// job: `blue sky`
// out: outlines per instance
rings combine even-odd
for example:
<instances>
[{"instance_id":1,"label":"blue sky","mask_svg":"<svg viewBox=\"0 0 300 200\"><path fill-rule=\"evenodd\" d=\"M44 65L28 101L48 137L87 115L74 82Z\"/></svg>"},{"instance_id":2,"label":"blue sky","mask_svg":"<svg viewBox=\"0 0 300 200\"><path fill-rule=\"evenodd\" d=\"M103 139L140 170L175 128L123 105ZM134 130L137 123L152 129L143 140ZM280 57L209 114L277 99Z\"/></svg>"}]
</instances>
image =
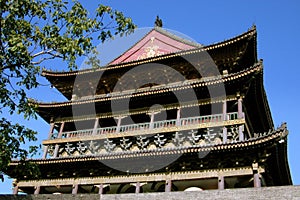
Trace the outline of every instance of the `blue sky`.
<instances>
[{"instance_id":1,"label":"blue sky","mask_svg":"<svg viewBox=\"0 0 300 200\"><path fill-rule=\"evenodd\" d=\"M178 31L192 38L198 42L205 45L233 37L244 32L254 24L257 26L258 36L258 58L264 59L264 83L275 126L279 126L283 122L287 122L290 133L288 137L288 157L294 185L300 185L300 164L299 160L300 144L299 126L300 96L299 91L300 81L299 77L300 71L300 66L296 59L300 57L300 25L299 21L300 17L300 1L296 0L283 1L281 0L214 0L207 1L191 0L180 1L168 0L137 1L131 0L125 1L111 0L104 0L100 2L111 6L115 9L122 11L126 16L130 16L139 28L153 26L156 15L159 15L163 22L163 27ZM32 97L40 99L47 98L47 101L59 100L63 100L55 90L50 90L48 85L29 93ZM39 132L39 141L45 139L48 133L49 127L41 118L37 121L27 121L23 123ZM0 193L11 193L11 180L6 179L5 183L0 183ZM87 1L82 1L83 5L93 13L93 10L100 1L91 0ZM14 121L22 119L18 116L6 116ZM53 66L46 65L45 68L53 68ZM55 64L59 67L59 62Z\"/></svg>"}]
</instances>

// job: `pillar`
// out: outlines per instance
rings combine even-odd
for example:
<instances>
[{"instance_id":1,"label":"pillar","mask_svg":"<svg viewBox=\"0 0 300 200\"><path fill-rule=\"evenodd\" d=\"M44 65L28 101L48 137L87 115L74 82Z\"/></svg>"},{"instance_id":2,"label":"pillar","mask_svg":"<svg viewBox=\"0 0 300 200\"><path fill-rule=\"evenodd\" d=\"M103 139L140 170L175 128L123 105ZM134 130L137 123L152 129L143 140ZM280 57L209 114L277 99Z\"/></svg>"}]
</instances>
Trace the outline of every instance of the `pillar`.
<instances>
[{"instance_id":1,"label":"pillar","mask_svg":"<svg viewBox=\"0 0 300 200\"><path fill-rule=\"evenodd\" d=\"M224 121L227 120L227 101L225 101L227 100L223 101L223 105L222 109L223 115L223 119Z\"/></svg>"},{"instance_id":2,"label":"pillar","mask_svg":"<svg viewBox=\"0 0 300 200\"><path fill-rule=\"evenodd\" d=\"M172 183L171 179L168 179L167 181L166 179L165 192L171 192L172 187Z\"/></svg>"},{"instance_id":3,"label":"pillar","mask_svg":"<svg viewBox=\"0 0 300 200\"><path fill-rule=\"evenodd\" d=\"M50 140L52 136L54 128L55 123L51 123L50 125L50 129L48 135L48 140ZM44 147L44 151L43 149L44 153L43 151L43 157L41 157L45 159L47 157L48 151L48 145L47 145L45 146Z\"/></svg>"},{"instance_id":4,"label":"pillar","mask_svg":"<svg viewBox=\"0 0 300 200\"><path fill-rule=\"evenodd\" d=\"M176 124L177 126L181 126L180 120L181 114L181 108L178 108L177 111Z\"/></svg>"},{"instance_id":5,"label":"pillar","mask_svg":"<svg viewBox=\"0 0 300 200\"><path fill-rule=\"evenodd\" d=\"M99 118L96 118L95 121L93 129L93 131L92 135L96 135L97 134L97 130L99 123Z\"/></svg>"},{"instance_id":6,"label":"pillar","mask_svg":"<svg viewBox=\"0 0 300 200\"><path fill-rule=\"evenodd\" d=\"M242 100L241 96L238 100L238 116L239 120L241 118L243 118L242 104Z\"/></svg>"},{"instance_id":7,"label":"pillar","mask_svg":"<svg viewBox=\"0 0 300 200\"><path fill-rule=\"evenodd\" d=\"M48 140L51 139L55 125L55 123L51 123L50 125L50 129L48 135Z\"/></svg>"},{"instance_id":8,"label":"pillar","mask_svg":"<svg viewBox=\"0 0 300 200\"><path fill-rule=\"evenodd\" d=\"M227 119L227 101L225 101L227 100L223 101L222 113L223 113L223 120L226 121ZM223 130L223 142L224 144L227 143L227 129L224 125Z\"/></svg>"},{"instance_id":9,"label":"pillar","mask_svg":"<svg viewBox=\"0 0 300 200\"><path fill-rule=\"evenodd\" d=\"M117 126L116 131L117 133L120 132L121 123L121 119L123 118L119 117L117 122Z\"/></svg>"},{"instance_id":10,"label":"pillar","mask_svg":"<svg viewBox=\"0 0 300 200\"><path fill-rule=\"evenodd\" d=\"M257 188L261 187L261 183L260 176L258 169L258 163L254 163L252 164L253 172L253 177L254 187Z\"/></svg>"},{"instance_id":11,"label":"pillar","mask_svg":"<svg viewBox=\"0 0 300 200\"><path fill-rule=\"evenodd\" d=\"M141 186L139 181L138 183L137 181L136 186L135 193L140 193L140 186Z\"/></svg>"},{"instance_id":12,"label":"pillar","mask_svg":"<svg viewBox=\"0 0 300 200\"><path fill-rule=\"evenodd\" d=\"M39 194L40 192L40 186L36 186L34 192L34 194Z\"/></svg>"},{"instance_id":13,"label":"pillar","mask_svg":"<svg viewBox=\"0 0 300 200\"><path fill-rule=\"evenodd\" d=\"M62 136L63 129L64 127L64 123L66 122L62 122L60 128L58 135L58 138L61 138ZM58 156L59 145L57 143L55 146L54 155L53 156L54 158Z\"/></svg>"},{"instance_id":14,"label":"pillar","mask_svg":"<svg viewBox=\"0 0 300 200\"><path fill-rule=\"evenodd\" d=\"M78 184L74 184L76 185L73 185L72 190L72 194L77 194L78 192Z\"/></svg>"},{"instance_id":15,"label":"pillar","mask_svg":"<svg viewBox=\"0 0 300 200\"><path fill-rule=\"evenodd\" d=\"M13 194L16 195L18 194L18 185L16 185L13 190Z\"/></svg>"},{"instance_id":16,"label":"pillar","mask_svg":"<svg viewBox=\"0 0 300 200\"><path fill-rule=\"evenodd\" d=\"M259 175L259 173L255 173L253 176L254 180L254 187L261 187L261 183Z\"/></svg>"},{"instance_id":17,"label":"pillar","mask_svg":"<svg viewBox=\"0 0 300 200\"><path fill-rule=\"evenodd\" d=\"M50 125L50 129L48 135L48 139L47 137L48 140L51 139L53 132L55 124L56 123L51 123ZM48 145L46 145L45 147L44 145L43 156L42 158L45 159L47 157L48 149Z\"/></svg>"},{"instance_id":18,"label":"pillar","mask_svg":"<svg viewBox=\"0 0 300 200\"><path fill-rule=\"evenodd\" d=\"M61 138L62 136L63 131L65 122L62 122L60 128L58 135L58 138Z\"/></svg>"},{"instance_id":19,"label":"pillar","mask_svg":"<svg viewBox=\"0 0 300 200\"><path fill-rule=\"evenodd\" d=\"M100 184L99 186L99 190L98 194L103 194L103 184Z\"/></svg>"},{"instance_id":20,"label":"pillar","mask_svg":"<svg viewBox=\"0 0 300 200\"><path fill-rule=\"evenodd\" d=\"M239 137L239 141L244 141L244 132L243 134L244 129L244 125L240 125L238 128Z\"/></svg>"},{"instance_id":21,"label":"pillar","mask_svg":"<svg viewBox=\"0 0 300 200\"><path fill-rule=\"evenodd\" d=\"M223 143L226 144L227 142L227 129L224 125L223 130Z\"/></svg>"},{"instance_id":22,"label":"pillar","mask_svg":"<svg viewBox=\"0 0 300 200\"><path fill-rule=\"evenodd\" d=\"M239 119L243 118L242 105L242 99L241 96L238 100L238 119ZM238 133L239 131L239 141L244 141L244 137L243 130L244 132L244 127L245 126L241 125L239 127Z\"/></svg>"},{"instance_id":23,"label":"pillar","mask_svg":"<svg viewBox=\"0 0 300 200\"><path fill-rule=\"evenodd\" d=\"M223 190L224 188L224 176L219 176L218 179L218 188L219 190Z\"/></svg>"},{"instance_id":24,"label":"pillar","mask_svg":"<svg viewBox=\"0 0 300 200\"><path fill-rule=\"evenodd\" d=\"M154 127L154 112L152 112L150 116L150 129L153 129Z\"/></svg>"}]
</instances>

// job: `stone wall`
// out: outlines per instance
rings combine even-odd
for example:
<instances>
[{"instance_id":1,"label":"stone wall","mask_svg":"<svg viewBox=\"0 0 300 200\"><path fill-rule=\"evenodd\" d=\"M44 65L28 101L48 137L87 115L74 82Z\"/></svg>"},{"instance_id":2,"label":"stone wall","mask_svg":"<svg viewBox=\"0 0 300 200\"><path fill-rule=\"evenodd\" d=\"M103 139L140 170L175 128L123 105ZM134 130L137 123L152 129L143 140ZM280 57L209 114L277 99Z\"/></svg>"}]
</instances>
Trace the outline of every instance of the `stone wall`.
<instances>
[{"instance_id":1,"label":"stone wall","mask_svg":"<svg viewBox=\"0 0 300 200\"><path fill-rule=\"evenodd\" d=\"M104 195L90 194L81 194L73 195L69 194L57 195L27 195L29 196L21 195L17 196L11 195L0 195L0 200L4 199L7 200L45 200L43 199L52 200L57 200L61 199L68 200L79 200L83 199L94 200L133 200L131 199L140 200L176 200L180 199L189 200L199 199L220 200L231 200L250 199L261 200L265 199L276 200L280 200L284 199L289 200L300 200L300 186L281 186L279 187L251 188L236 189L214 190L209 190L197 192L182 192L160 193L152 193L130 194L108 194Z\"/></svg>"}]
</instances>

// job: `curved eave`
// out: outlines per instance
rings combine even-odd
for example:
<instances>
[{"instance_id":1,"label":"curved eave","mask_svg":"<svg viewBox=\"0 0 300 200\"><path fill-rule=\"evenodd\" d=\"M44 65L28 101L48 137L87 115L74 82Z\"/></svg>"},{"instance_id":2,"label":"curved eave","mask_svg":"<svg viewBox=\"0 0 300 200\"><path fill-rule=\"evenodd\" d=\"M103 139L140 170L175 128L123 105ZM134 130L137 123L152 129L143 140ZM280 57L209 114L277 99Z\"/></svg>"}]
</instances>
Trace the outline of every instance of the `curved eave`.
<instances>
[{"instance_id":1,"label":"curved eave","mask_svg":"<svg viewBox=\"0 0 300 200\"><path fill-rule=\"evenodd\" d=\"M229 73L233 72L237 72L241 70L245 67L250 66L257 62L256 47L256 29L254 28L245 33L231 39L218 43L202 47L198 47L188 50L184 50L173 53L157 56L135 61L125 62L118 64L113 64L97 68L75 71L61 72L43 71L42 75L46 77L51 84L56 88L68 99L70 99L74 93L74 84L78 77L82 77L82 81L81 86L87 84L87 86L96 84L99 91L95 90L97 94L104 93L108 93L105 91L112 91L115 84L122 75L122 74L136 66L143 64L160 63L168 66L175 61L183 62L182 58L186 59L192 57L202 57L204 53L211 57L219 69L221 74L226 69ZM194 70L188 66L184 68L184 71ZM105 84L100 84L99 77L101 77L101 80L108 82ZM80 94L84 96L89 94ZM176 67L175 65L169 67Z\"/></svg>"},{"instance_id":2,"label":"curved eave","mask_svg":"<svg viewBox=\"0 0 300 200\"><path fill-rule=\"evenodd\" d=\"M96 69L88 69L73 71L63 72L59 72L44 70L42 71L42 75L46 77L57 77L74 76L82 74L93 73L99 71L103 71L120 68L132 66L154 62L161 60L166 59L173 57L182 56L211 50L225 47L238 41L255 36L257 32L255 27L254 27L242 34L233 38L217 43L202 47L194 48L196 49L185 50L174 53L162 55L141 60L124 63L117 64L100 67Z\"/></svg>"},{"instance_id":3,"label":"curved eave","mask_svg":"<svg viewBox=\"0 0 300 200\"><path fill-rule=\"evenodd\" d=\"M49 122L51 117L57 118L58 115L62 115L61 111L55 109L58 109L68 107L72 110L72 106L82 105L101 102L109 102L113 100L118 100L128 98L138 97L150 95L154 95L164 93L167 91L170 92L192 88L199 88L207 87L213 85L235 83L233 82L241 80L244 78L250 76L254 76L262 71L262 63L258 63L251 67L237 73L230 74L226 76L218 77L214 77L196 80L188 82L181 82L176 85L156 87L152 89L134 93L130 92L127 94L123 92L118 95L112 95L108 97L106 96L98 96L100 97L94 96L93 98L80 100L63 102L53 103L34 103L38 106L37 111L39 115Z\"/></svg>"},{"instance_id":4,"label":"curved eave","mask_svg":"<svg viewBox=\"0 0 300 200\"><path fill-rule=\"evenodd\" d=\"M253 132L262 132L275 129L274 128L274 126L272 117L264 87L263 80L263 70L261 70L259 74L258 73L253 83L252 81L250 87L248 90L244 100L245 104L244 109L245 107L246 111L249 115L248 116L248 120L251 122L250 127L251 125L250 130Z\"/></svg>"}]
</instances>

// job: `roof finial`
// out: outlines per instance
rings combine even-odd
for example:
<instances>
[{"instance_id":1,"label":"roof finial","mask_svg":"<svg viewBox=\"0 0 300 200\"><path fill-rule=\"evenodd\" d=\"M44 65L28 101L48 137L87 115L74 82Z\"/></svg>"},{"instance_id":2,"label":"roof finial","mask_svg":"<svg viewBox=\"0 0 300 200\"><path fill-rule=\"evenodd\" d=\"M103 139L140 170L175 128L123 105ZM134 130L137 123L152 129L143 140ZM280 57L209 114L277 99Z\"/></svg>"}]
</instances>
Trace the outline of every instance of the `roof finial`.
<instances>
[{"instance_id":1,"label":"roof finial","mask_svg":"<svg viewBox=\"0 0 300 200\"><path fill-rule=\"evenodd\" d=\"M163 25L162 21L159 17L158 14L155 21L155 26L158 27L162 27Z\"/></svg>"}]
</instances>

